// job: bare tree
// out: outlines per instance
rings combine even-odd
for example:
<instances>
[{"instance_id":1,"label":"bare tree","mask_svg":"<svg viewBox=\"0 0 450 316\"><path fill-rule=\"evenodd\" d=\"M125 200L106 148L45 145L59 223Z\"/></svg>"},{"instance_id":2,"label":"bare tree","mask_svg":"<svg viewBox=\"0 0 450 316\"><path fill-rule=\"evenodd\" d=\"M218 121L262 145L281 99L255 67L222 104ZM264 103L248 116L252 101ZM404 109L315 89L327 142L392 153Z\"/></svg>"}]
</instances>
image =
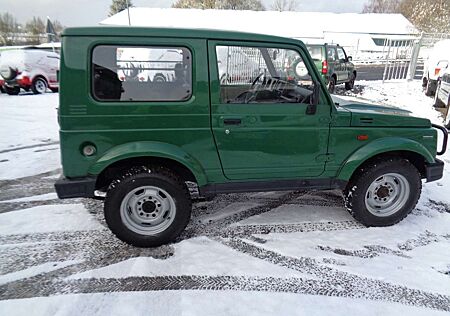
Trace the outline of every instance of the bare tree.
<instances>
[{"instance_id":1,"label":"bare tree","mask_svg":"<svg viewBox=\"0 0 450 316\"><path fill-rule=\"evenodd\" d=\"M131 0L112 0L112 2L110 6L109 16L115 15L116 14L126 9L127 9L128 5L130 6L128 7L133 7Z\"/></svg>"},{"instance_id":2,"label":"bare tree","mask_svg":"<svg viewBox=\"0 0 450 316\"><path fill-rule=\"evenodd\" d=\"M402 0L370 0L365 4L363 9L363 13L397 13L399 9L400 1Z\"/></svg>"},{"instance_id":3,"label":"bare tree","mask_svg":"<svg viewBox=\"0 0 450 316\"><path fill-rule=\"evenodd\" d=\"M220 9L245 10L265 11L265 8L261 2L260 0L226 0L224 1L217 1L216 3L216 7Z\"/></svg>"},{"instance_id":4,"label":"bare tree","mask_svg":"<svg viewBox=\"0 0 450 316\"><path fill-rule=\"evenodd\" d=\"M276 11L296 11L298 8L298 4L296 0L275 0L272 5L272 9Z\"/></svg>"},{"instance_id":5,"label":"bare tree","mask_svg":"<svg viewBox=\"0 0 450 316\"><path fill-rule=\"evenodd\" d=\"M367 4L364 6L363 13L401 13L417 28L421 31L431 33L450 33L450 0L369 0Z\"/></svg>"},{"instance_id":6,"label":"bare tree","mask_svg":"<svg viewBox=\"0 0 450 316\"><path fill-rule=\"evenodd\" d=\"M45 26L46 28L44 21L39 17L33 17L32 19L25 23L25 32L26 32L32 35L37 35L44 34L45 32Z\"/></svg>"},{"instance_id":7,"label":"bare tree","mask_svg":"<svg viewBox=\"0 0 450 316\"><path fill-rule=\"evenodd\" d=\"M7 12L6 13L0 14L0 40L3 44L4 45L11 45L15 43L16 36L20 29L20 24L19 24L14 16Z\"/></svg>"},{"instance_id":8,"label":"bare tree","mask_svg":"<svg viewBox=\"0 0 450 316\"><path fill-rule=\"evenodd\" d=\"M421 31L429 33L450 33L450 0L402 0L400 6L400 12L414 24Z\"/></svg>"},{"instance_id":9,"label":"bare tree","mask_svg":"<svg viewBox=\"0 0 450 316\"><path fill-rule=\"evenodd\" d=\"M209 9L220 9L243 10L266 10L260 0L207 0L178 0L171 6L174 8L186 8Z\"/></svg>"},{"instance_id":10,"label":"bare tree","mask_svg":"<svg viewBox=\"0 0 450 316\"><path fill-rule=\"evenodd\" d=\"M206 9L212 9L216 8L216 0L178 0L171 6L174 8L187 8Z\"/></svg>"}]
</instances>

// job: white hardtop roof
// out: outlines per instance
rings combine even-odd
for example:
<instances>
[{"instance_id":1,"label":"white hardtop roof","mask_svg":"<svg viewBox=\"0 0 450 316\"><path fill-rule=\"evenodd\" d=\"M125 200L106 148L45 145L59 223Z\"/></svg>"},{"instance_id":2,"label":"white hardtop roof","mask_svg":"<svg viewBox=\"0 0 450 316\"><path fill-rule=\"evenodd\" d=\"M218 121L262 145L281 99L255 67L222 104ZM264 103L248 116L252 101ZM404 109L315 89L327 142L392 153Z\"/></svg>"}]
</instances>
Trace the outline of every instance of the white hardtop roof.
<instances>
[{"instance_id":1,"label":"white hardtop roof","mask_svg":"<svg viewBox=\"0 0 450 316\"><path fill-rule=\"evenodd\" d=\"M257 33L295 38L322 38L325 33L355 33L387 35L400 35L419 34L418 30L401 14L372 14L319 12L265 11L231 10L156 8L134 7L130 9L131 26L194 28L204 28ZM123 11L100 22L103 25L128 25L128 17L127 10Z\"/></svg>"}]
</instances>

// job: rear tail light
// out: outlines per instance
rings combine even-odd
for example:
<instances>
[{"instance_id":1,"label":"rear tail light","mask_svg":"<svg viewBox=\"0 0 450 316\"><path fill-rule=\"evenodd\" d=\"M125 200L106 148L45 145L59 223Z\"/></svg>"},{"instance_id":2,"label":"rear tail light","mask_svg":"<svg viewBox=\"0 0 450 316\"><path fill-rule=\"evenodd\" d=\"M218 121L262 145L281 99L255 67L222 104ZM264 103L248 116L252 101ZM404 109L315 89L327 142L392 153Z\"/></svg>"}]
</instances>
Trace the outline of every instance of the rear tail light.
<instances>
[{"instance_id":1,"label":"rear tail light","mask_svg":"<svg viewBox=\"0 0 450 316\"><path fill-rule=\"evenodd\" d=\"M25 86L31 85L31 81L29 77L27 76L23 76L22 78L18 79L17 80L18 83Z\"/></svg>"},{"instance_id":2,"label":"rear tail light","mask_svg":"<svg viewBox=\"0 0 450 316\"><path fill-rule=\"evenodd\" d=\"M435 76L437 76L440 72L441 68L435 68Z\"/></svg>"},{"instance_id":3,"label":"rear tail light","mask_svg":"<svg viewBox=\"0 0 450 316\"><path fill-rule=\"evenodd\" d=\"M328 72L328 64L327 60L323 60L325 61L322 61L322 74L327 74Z\"/></svg>"}]
</instances>

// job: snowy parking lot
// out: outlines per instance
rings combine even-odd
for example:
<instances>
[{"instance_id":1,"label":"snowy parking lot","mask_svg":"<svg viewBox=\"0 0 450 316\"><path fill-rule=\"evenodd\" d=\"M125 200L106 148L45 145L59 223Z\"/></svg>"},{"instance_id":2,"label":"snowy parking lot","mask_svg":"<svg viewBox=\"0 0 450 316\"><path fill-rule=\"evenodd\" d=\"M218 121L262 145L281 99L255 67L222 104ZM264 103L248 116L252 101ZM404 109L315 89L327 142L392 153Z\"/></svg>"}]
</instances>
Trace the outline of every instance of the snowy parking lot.
<instances>
[{"instance_id":1,"label":"snowy parking lot","mask_svg":"<svg viewBox=\"0 0 450 316\"><path fill-rule=\"evenodd\" d=\"M47 93L43 95L24 94L17 96L0 95L0 315L267 315L444 315L450 313L450 152L441 157L447 163L443 179L424 185L421 198L415 210L404 220L395 226L380 228L365 228L345 211L340 191L299 191L219 195L211 201L195 201L191 221L177 243L152 249L135 248L117 240L105 226L101 202L82 199L58 200L53 188L54 181L60 176L57 114L58 94ZM344 99L361 98L366 101L388 104L407 109L442 125L442 114L432 109L433 100L423 94L420 81L382 83L378 81L359 81L352 93L338 90Z\"/></svg>"}]
</instances>

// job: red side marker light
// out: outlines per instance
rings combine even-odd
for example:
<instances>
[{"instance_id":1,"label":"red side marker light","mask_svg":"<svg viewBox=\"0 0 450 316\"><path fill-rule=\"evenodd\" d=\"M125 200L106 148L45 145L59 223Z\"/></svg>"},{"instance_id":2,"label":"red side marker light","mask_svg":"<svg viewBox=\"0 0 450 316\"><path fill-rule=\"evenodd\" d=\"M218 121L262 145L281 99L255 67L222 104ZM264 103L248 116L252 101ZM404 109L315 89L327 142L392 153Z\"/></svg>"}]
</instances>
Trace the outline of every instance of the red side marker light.
<instances>
[{"instance_id":1,"label":"red side marker light","mask_svg":"<svg viewBox=\"0 0 450 316\"><path fill-rule=\"evenodd\" d=\"M368 140L369 136L368 138L368 135L358 135L357 138L357 140L362 141Z\"/></svg>"}]
</instances>

